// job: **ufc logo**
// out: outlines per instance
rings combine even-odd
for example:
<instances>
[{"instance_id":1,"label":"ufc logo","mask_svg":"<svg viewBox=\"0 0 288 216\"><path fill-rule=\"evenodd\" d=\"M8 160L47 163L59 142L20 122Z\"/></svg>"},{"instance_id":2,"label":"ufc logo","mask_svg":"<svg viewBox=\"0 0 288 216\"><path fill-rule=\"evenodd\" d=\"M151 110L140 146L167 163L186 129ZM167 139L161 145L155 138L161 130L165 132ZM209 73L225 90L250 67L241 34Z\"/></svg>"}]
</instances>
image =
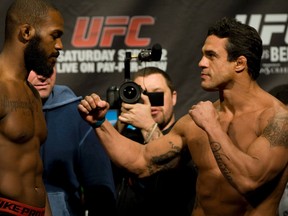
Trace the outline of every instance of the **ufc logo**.
<instances>
[{"instance_id":1,"label":"ufc logo","mask_svg":"<svg viewBox=\"0 0 288 216\"><path fill-rule=\"evenodd\" d=\"M136 16L132 17L126 16L109 16L105 18L103 17L78 17L76 21L75 27L72 38L72 42L71 42L74 47L88 48L97 47L95 46L104 47L112 47L113 42L116 36L120 36L124 37L124 44L128 47L144 47L149 45L151 40L150 38L140 38L141 27L148 25L154 25L155 21L153 17L149 16Z\"/></svg>"},{"instance_id":2,"label":"ufc logo","mask_svg":"<svg viewBox=\"0 0 288 216\"><path fill-rule=\"evenodd\" d=\"M287 29L288 14L264 14L266 15L258 14L253 14L250 16L249 23L247 19L249 17L246 15L240 14L242 15L236 15L236 19L243 23L245 23L255 28L258 32L259 33L263 43L263 45L270 45L273 34L284 34L285 32L284 41L287 45L288 43L288 27Z\"/></svg>"}]
</instances>

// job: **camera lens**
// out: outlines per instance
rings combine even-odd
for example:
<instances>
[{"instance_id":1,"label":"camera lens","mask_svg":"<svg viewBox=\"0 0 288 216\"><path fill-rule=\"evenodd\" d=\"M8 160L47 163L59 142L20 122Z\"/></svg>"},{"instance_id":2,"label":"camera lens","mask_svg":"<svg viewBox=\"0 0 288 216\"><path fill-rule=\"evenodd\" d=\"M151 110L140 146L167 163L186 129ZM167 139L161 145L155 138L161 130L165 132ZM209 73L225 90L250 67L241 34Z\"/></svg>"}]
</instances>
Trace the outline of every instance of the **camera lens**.
<instances>
[{"instance_id":1,"label":"camera lens","mask_svg":"<svg viewBox=\"0 0 288 216\"><path fill-rule=\"evenodd\" d=\"M124 89L123 90L123 94L126 98L131 99L133 99L137 94L137 90L133 87L135 86L128 86Z\"/></svg>"},{"instance_id":2,"label":"camera lens","mask_svg":"<svg viewBox=\"0 0 288 216\"><path fill-rule=\"evenodd\" d=\"M120 86L119 91L119 95L121 99L123 102L133 104L138 102L141 97L141 94L142 90L140 86L134 82L132 81L126 81Z\"/></svg>"}]
</instances>

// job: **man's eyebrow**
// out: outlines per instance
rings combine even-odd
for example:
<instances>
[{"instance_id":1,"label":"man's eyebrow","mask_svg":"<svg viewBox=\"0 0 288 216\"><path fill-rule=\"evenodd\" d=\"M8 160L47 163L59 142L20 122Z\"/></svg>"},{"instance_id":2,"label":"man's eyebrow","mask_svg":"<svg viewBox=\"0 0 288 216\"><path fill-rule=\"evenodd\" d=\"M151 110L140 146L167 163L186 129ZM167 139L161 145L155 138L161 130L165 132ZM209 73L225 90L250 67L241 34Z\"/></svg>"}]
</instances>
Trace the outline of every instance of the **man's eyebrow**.
<instances>
[{"instance_id":1,"label":"man's eyebrow","mask_svg":"<svg viewBox=\"0 0 288 216\"><path fill-rule=\"evenodd\" d=\"M208 56L212 56L210 55L214 56L218 56L218 55L215 51L211 50L204 50L204 52L203 53Z\"/></svg>"},{"instance_id":2,"label":"man's eyebrow","mask_svg":"<svg viewBox=\"0 0 288 216\"><path fill-rule=\"evenodd\" d=\"M56 29L52 32L55 33L56 33L60 36L62 36L64 33L62 30Z\"/></svg>"}]
</instances>

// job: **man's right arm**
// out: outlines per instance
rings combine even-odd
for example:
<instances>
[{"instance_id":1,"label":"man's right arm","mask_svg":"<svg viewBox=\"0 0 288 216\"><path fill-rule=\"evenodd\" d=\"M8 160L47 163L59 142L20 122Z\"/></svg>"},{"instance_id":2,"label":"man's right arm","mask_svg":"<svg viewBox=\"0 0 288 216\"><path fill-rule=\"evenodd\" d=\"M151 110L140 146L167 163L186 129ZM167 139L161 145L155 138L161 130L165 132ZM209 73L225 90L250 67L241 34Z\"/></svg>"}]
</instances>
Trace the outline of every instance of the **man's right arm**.
<instances>
[{"instance_id":1,"label":"man's right arm","mask_svg":"<svg viewBox=\"0 0 288 216\"><path fill-rule=\"evenodd\" d=\"M94 129L96 133L104 148L113 162L118 165L124 167L130 171L138 175L144 175L146 167L146 163L143 156L143 146L132 141L118 133L118 131L106 120L102 121L100 120L104 119L106 114L109 109L109 104L105 101L101 100L99 96L93 93L94 94L89 95L82 99L78 107L79 112L83 119L89 123Z\"/></svg>"},{"instance_id":2,"label":"man's right arm","mask_svg":"<svg viewBox=\"0 0 288 216\"><path fill-rule=\"evenodd\" d=\"M167 165L172 166L174 159L179 157L182 146L182 141L181 137L169 135L169 136L158 139L146 145L142 145L131 140L123 136L106 120L100 125L94 129L110 158L114 163L127 169L140 177L148 176L162 169L167 168ZM101 100L99 96L95 94L91 94L83 99L78 106L79 111L83 119L92 125L96 123L100 120L103 119L106 113L109 108L109 104L105 101Z\"/></svg>"}]
</instances>

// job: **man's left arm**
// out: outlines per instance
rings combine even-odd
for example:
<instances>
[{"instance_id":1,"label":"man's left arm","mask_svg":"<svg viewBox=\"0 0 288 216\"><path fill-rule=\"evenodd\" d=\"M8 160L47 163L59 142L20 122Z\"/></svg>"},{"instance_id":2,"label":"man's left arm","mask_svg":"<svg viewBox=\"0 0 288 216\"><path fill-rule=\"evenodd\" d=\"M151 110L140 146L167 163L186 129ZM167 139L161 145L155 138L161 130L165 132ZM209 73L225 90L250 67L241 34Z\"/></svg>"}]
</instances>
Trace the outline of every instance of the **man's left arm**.
<instances>
[{"instance_id":1,"label":"man's left arm","mask_svg":"<svg viewBox=\"0 0 288 216\"><path fill-rule=\"evenodd\" d=\"M246 194L257 189L273 179L287 167L288 161L288 115L286 110L285 112L268 115L262 121L263 125L262 133L253 141L245 151L236 146L232 141L228 134L221 126L217 116L218 115L211 102L201 102L197 105L192 107L189 113L197 125L205 130L209 139L211 149L219 168L224 176L230 183L234 187L242 194Z\"/></svg>"}]
</instances>

